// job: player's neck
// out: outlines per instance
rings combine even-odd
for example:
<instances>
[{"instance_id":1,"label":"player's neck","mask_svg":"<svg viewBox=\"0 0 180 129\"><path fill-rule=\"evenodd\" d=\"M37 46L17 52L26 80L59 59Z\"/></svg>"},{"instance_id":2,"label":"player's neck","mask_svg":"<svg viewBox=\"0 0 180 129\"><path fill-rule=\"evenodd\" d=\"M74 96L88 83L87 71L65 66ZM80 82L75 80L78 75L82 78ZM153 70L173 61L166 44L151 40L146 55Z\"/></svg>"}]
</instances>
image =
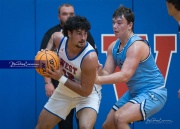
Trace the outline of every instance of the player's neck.
<instances>
[{"instance_id":1,"label":"player's neck","mask_svg":"<svg viewBox=\"0 0 180 129\"><path fill-rule=\"evenodd\" d=\"M127 35L125 38L119 40L121 40L121 45L124 46L126 45L128 41L134 34L135 33L131 32L128 34Z\"/></svg>"},{"instance_id":2,"label":"player's neck","mask_svg":"<svg viewBox=\"0 0 180 129\"><path fill-rule=\"evenodd\" d=\"M72 45L68 45L70 44L68 41L67 52L69 58L73 58L77 56L82 50L84 48L80 48Z\"/></svg>"}]
</instances>

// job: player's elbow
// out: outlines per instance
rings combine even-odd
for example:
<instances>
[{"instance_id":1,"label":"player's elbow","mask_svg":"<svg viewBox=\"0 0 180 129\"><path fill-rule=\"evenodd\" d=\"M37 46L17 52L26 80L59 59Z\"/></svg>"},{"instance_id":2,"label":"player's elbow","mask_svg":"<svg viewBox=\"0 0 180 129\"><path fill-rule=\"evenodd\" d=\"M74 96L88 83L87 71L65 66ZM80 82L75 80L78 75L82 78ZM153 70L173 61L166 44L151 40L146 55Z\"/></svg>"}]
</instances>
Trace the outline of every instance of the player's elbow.
<instances>
[{"instance_id":1,"label":"player's elbow","mask_svg":"<svg viewBox=\"0 0 180 129\"><path fill-rule=\"evenodd\" d=\"M80 96L84 97L88 97L90 95L88 94L83 94Z\"/></svg>"},{"instance_id":2,"label":"player's elbow","mask_svg":"<svg viewBox=\"0 0 180 129\"><path fill-rule=\"evenodd\" d=\"M129 80L129 78L125 77L123 81L123 82L127 83Z\"/></svg>"},{"instance_id":3,"label":"player's elbow","mask_svg":"<svg viewBox=\"0 0 180 129\"><path fill-rule=\"evenodd\" d=\"M81 95L83 97L87 97L92 93L90 92L82 92Z\"/></svg>"},{"instance_id":4,"label":"player's elbow","mask_svg":"<svg viewBox=\"0 0 180 129\"><path fill-rule=\"evenodd\" d=\"M83 97L87 97L91 94L93 89L86 89L86 88L82 90L80 95Z\"/></svg>"},{"instance_id":5,"label":"player's elbow","mask_svg":"<svg viewBox=\"0 0 180 129\"><path fill-rule=\"evenodd\" d=\"M128 74L123 74L123 82L127 83L130 79L132 77Z\"/></svg>"}]
</instances>

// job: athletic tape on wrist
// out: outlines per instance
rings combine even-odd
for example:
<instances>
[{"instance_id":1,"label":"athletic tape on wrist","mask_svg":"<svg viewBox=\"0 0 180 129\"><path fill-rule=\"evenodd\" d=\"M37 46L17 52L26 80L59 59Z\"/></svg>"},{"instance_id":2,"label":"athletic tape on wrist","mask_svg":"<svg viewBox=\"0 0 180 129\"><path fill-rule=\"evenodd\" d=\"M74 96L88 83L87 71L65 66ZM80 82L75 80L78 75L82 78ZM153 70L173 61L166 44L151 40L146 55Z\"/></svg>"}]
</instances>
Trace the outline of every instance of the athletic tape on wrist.
<instances>
[{"instance_id":1,"label":"athletic tape on wrist","mask_svg":"<svg viewBox=\"0 0 180 129\"><path fill-rule=\"evenodd\" d=\"M66 76L61 76L61 78L59 80L60 83L65 84L68 79L69 78L64 77Z\"/></svg>"}]
</instances>

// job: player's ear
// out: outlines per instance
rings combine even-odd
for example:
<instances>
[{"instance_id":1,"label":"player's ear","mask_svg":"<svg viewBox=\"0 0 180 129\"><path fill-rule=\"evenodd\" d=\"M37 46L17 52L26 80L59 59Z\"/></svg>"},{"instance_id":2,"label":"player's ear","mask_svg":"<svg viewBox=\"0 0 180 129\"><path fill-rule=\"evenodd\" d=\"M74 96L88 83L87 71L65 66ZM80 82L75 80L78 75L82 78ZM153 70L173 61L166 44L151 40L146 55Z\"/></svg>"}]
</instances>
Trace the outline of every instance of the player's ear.
<instances>
[{"instance_id":1,"label":"player's ear","mask_svg":"<svg viewBox=\"0 0 180 129\"><path fill-rule=\"evenodd\" d=\"M71 33L68 29L68 37L71 37Z\"/></svg>"}]
</instances>

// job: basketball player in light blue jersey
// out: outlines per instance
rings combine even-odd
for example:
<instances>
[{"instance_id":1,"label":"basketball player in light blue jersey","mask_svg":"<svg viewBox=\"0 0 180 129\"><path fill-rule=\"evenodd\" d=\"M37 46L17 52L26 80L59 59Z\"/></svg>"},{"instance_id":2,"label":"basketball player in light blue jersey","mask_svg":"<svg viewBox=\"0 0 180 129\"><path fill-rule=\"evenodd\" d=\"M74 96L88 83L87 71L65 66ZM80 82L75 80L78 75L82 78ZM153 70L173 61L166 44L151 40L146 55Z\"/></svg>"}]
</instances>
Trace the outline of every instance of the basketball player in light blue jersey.
<instances>
[{"instance_id":1,"label":"basketball player in light blue jersey","mask_svg":"<svg viewBox=\"0 0 180 129\"><path fill-rule=\"evenodd\" d=\"M58 48L58 55L60 59L60 66L57 71L52 65L53 70L47 69L48 73L47 74L50 78L45 78L46 83L47 82L51 81L51 78L56 79L54 80L59 80L59 84L48 101L45 105L41 113L37 124L36 129L52 129L59 122L66 119L67 115L70 113L71 109L76 108L76 115L79 122L79 128L81 129L85 128L86 129L93 129L97 116L99 109L101 98L101 86L93 83L95 83L96 74L96 70L98 66L98 58L95 49L86 41L87 37L87 33L90 28L90 24L85 17L73 16L68 18L64 25L63 29L63 33L61 32L55 32L51 37L50 41L48 42L47 49L54 50L54 48Z\"/></svg>"},{"instance_id":2,"label":"basketball player in light blue jersey","mask_svg":"<svg viewBox=\"0 0 180 129\"><path fill-rule=\"evenodd\" d=\"M106 120L103 125L103 129L129 129L129 123L137 121L142 121L153 115L162 109L166 101L167 95L167 91L164 83L164 79L159 69L156 64L154 59L149 45L147 41L141 38L133 33L134 19L134 13L129 9L125 7L121 6L114 12L112 21L113 23L113 28L115 35L118 39L110 44L107 53L107 57L105 65L102 70L102 65L99 65L98 74L96 80L96 84L113 84L122 82L126 82L128 87L128 91L115 103L108 115ZM121 70L117 72L114 71L117 65Z\"/></svg>"}]
</instances>

